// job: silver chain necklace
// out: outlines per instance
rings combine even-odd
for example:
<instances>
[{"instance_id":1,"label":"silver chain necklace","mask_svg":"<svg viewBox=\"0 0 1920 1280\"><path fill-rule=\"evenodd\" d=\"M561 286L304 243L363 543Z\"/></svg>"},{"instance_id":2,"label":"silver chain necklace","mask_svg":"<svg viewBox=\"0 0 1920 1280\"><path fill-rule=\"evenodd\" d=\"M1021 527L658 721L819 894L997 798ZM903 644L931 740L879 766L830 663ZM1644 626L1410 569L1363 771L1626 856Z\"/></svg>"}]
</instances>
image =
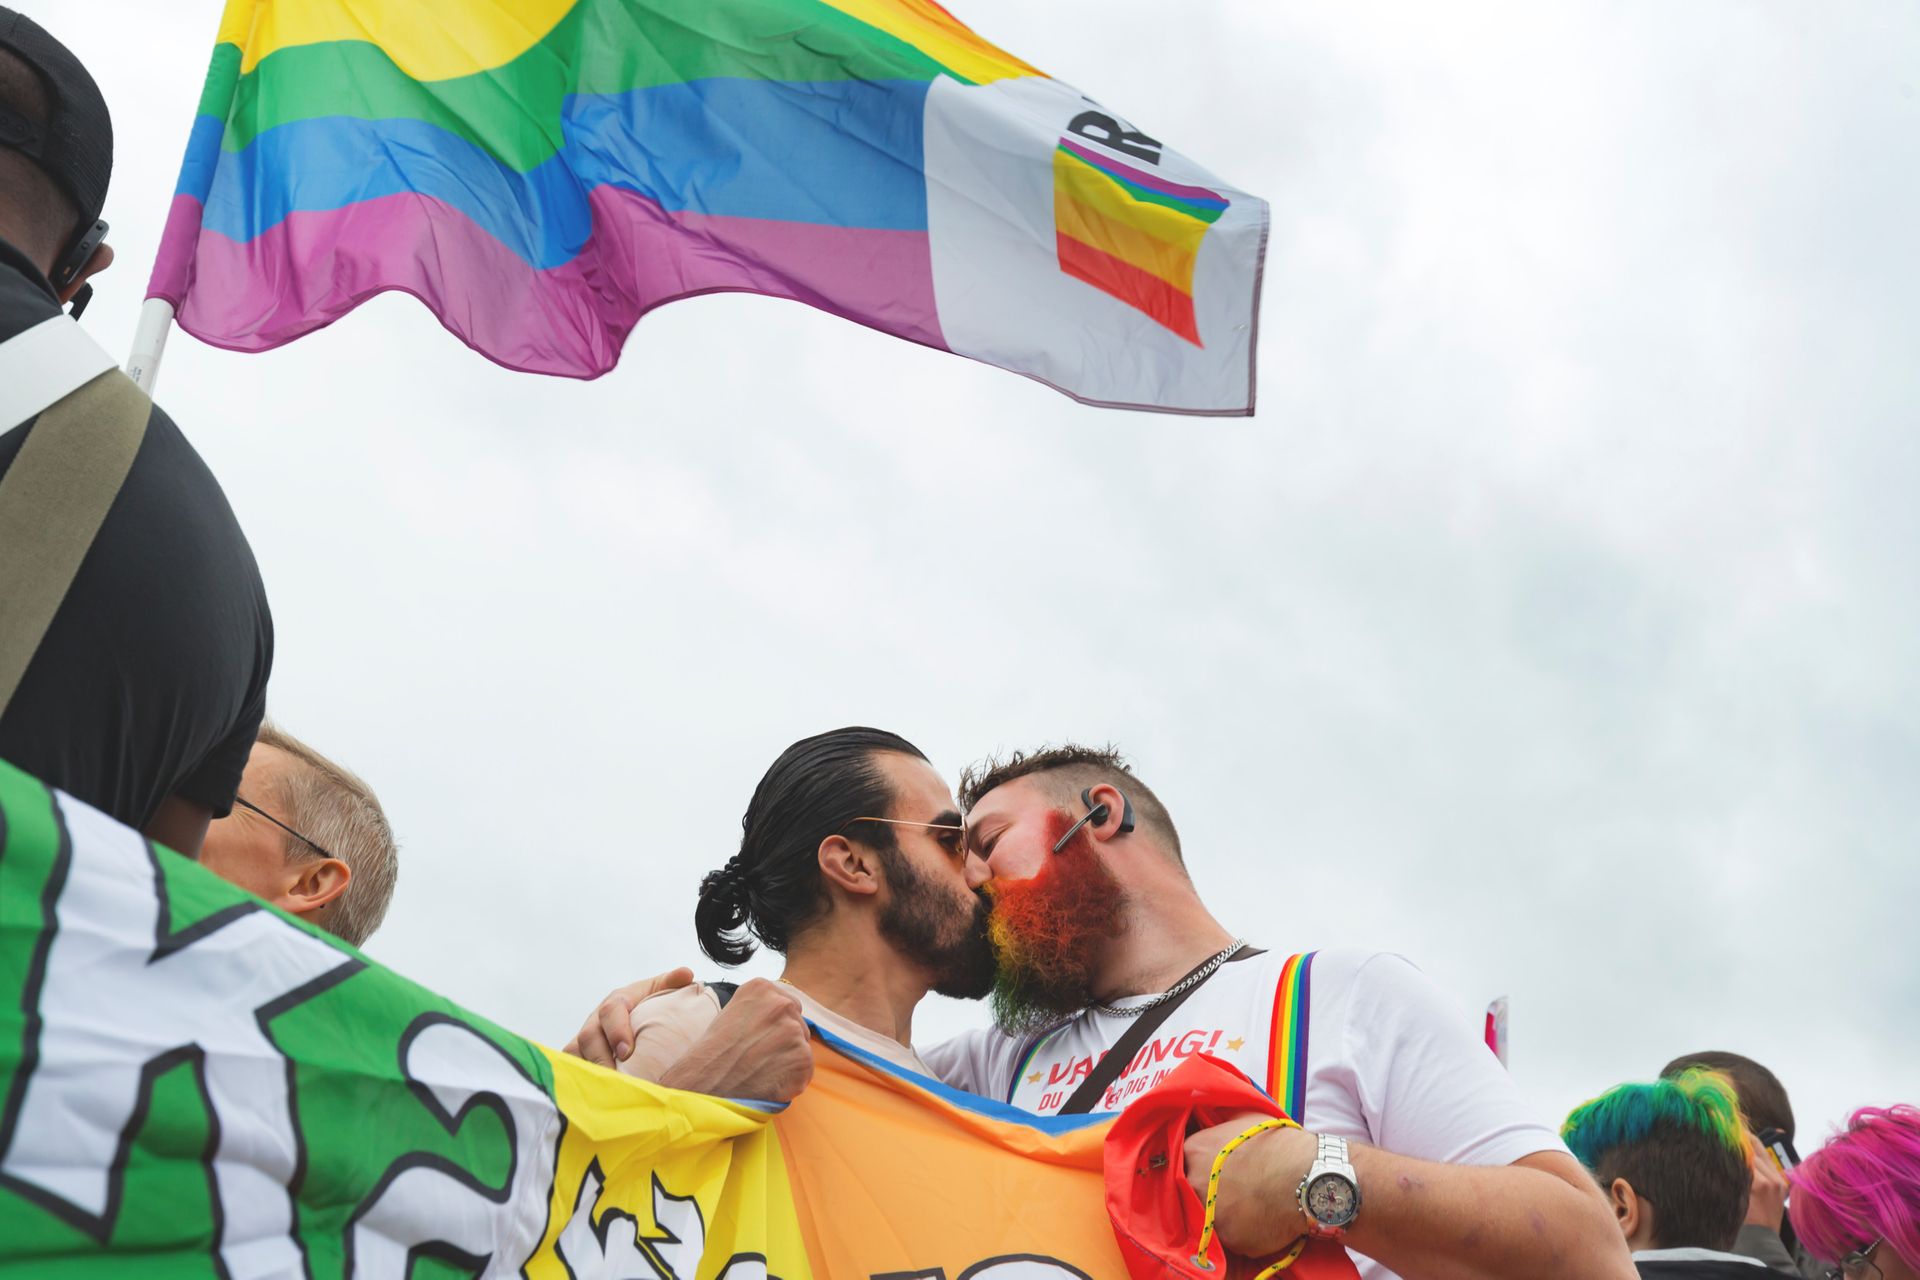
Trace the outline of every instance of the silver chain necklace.
<instances>
[{"instance_id":1,"label":"silver chain necklace","mask_svg":"<svg viewBox=\"0 0 1920 1280\"><path fill-rule=\"evenodd\" d=\"M1095 1012L1116 1017L1133 1017L1152 1009L1180 995L1208 978L1236 953L1247 945L1244 939L1235 939L1233 942L1175 985L1146 1002L1135 1007L1122 1009L1109 1005L1095 1003L1088 1007Z\"/></svg>"}]
</instances>

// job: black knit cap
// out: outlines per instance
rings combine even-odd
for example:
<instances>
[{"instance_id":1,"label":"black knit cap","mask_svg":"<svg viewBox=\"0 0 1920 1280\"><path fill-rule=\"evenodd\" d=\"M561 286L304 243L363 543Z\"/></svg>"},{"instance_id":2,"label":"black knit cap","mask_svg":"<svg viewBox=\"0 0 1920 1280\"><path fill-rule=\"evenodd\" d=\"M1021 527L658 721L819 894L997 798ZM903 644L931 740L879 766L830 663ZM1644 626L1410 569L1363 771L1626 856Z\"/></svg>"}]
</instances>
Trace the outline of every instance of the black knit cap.
<instances>
[{"instance_id":1,"label":"black knit cap","mask_svg":"<svg viewBox=\"0 0 1920 1280\"><path fill-rule=\"evenodd\" d=\"M0 46L22 59L37 73L49 95L50 109L44 126L0 105L0 145L27 154L74 201L81 215L79 227L90 226L104 209L112 164L112 127L107 105L90 73L64 45L27 17L0 4Z\"/></svg>"}]
</instances>

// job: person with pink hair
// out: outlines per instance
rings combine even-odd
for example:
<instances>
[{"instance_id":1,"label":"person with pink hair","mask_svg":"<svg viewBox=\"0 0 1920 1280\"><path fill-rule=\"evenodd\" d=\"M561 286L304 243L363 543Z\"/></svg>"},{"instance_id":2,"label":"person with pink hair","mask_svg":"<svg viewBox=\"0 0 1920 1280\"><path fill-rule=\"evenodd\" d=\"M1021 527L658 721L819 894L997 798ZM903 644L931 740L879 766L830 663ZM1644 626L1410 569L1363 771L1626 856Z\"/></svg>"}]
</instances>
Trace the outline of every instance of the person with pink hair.
<instances>
[{"instance_id":1,"label":"person with pink hair","mask_svg":"<svg viewBox=\"0 0 1920 1280\"><path fill-rule=\"evenodd\" d=\"M1810 1253L1837 1263L1828 1276L1848 1280L1920 1280L1920 1109L1905 1104L1886 1108L1865 1107L1852 1113L1847 1128L1788 1174L1791 1185L1790 1212L1793 1227Z\"/></svg>"}]
</instances>

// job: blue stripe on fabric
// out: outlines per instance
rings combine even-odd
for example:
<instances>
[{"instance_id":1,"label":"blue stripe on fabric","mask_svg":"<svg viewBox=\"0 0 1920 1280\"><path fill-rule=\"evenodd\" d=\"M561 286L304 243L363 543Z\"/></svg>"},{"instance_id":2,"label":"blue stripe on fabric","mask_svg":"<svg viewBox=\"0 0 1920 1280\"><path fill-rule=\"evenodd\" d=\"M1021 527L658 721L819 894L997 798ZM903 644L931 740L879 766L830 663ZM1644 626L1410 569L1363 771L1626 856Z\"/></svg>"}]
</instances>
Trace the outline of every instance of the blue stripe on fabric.
<instances>
[{"instance_id":1,"label":"blue stripe on fabric","mask_svg":"<svg viewBox=\"0 0 1920 1280\"><path fill-rule=\"evenodd\" d=\"M516 172L473 143L419 120L334 117L292 122L265 131L238 152L219 152L209 181L198 159L206 146L201 118L196 122L178 191L204 200L203 226L239 241L249 240L298 211L327 210L408 191L427 195L460 210L538 269L570 261L592 233L588 193L604 184L639 192L670 210L859 228L925 231L927 222L923 159L924 81L787 82L716 78L613 94L572 96L562 111L563 149L527 173Z\"/></svg>"},{"instance_id":2,"label":"blue stripe on fabric","mask_svg":"<svg viewBox=\"0 0 1920 1280\"><path fill-rule=\"evenodd\" d=\"M1021 1125L1049 1135L1057 1135L1111 1122L1113 1114L1040 1115L991 1099L953 1088L936 1079L904 1068L857 1046L810 1022L812 1028L825 1044L846 1056L918 1087L952 1105L991 1119Z\"/></svg>"},{"instance_id":3,"label":"blue stripe on fabric","mask_svg":"<svg viewBox=\"0 0 1920 1280\"><path fill-rule=\"evenodd\" d=\"M224 133L224 121L211 115L199 115L194 118L176 189L176 195L185 194L205 202L211 189L222 155L221 143Z\"/></svg>"}]
</instances>

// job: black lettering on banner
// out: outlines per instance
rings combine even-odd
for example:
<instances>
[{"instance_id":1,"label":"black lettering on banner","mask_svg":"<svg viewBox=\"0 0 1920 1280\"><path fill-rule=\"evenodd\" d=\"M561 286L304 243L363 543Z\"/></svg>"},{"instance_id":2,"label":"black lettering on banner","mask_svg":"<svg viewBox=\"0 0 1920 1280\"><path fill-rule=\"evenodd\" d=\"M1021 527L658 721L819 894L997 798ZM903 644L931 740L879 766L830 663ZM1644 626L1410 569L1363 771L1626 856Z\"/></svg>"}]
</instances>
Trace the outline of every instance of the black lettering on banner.
<instances>
[{"instance_id":1,"label":"black lettering on banner","mask_svg":"<svg viewBox=\"0 0 1920 1280\"><path fill-rule=\"evenodd\" d=\"M236 1094L230 1065L260 1052L279 1053L269 1030L273 1019L362 970L365 963L301 933L249 902L232 904L191 925L177 928L160 858L151 842L65 797L47 793L56 834L53 861L40 904L41 926L23 988L24 1027L18 1067L0 1114L0 1185L104 1244L120 1216L132 1149L149 1118L154 1086L165 1073L185 1064L205 1112L208 1132L201 1158L210 1193L216 1277L229 1275L227 1252L237 1238L273 1265L304 1276L312 1274L300 1242L294 1197L307 1165L289 1061L284 1061L280 1098ZM227 1005L196 1004L189 998L225 960L195 945L226 930L246 936L245 946L279 945L283 964L251 973ZM166 1045L145 1060L105 1058L75 1047L100 1022L108 1002L128 1029L125 1040L135 1053ZM221 1154L230 1133L293 1154L287 1167L266 1169ZM69 912L127 945L70 954L62 923ZM152 892L143 895L130 872L142 865ZM74 1117L84 1113L94 1128L76 1137ZM169 999L172 990L189 994L185 1006ZM153 939L145 949L135 940L143 930Z\"/></svg>"},{"instance_id":2,"label":"black lettering on banner","mask_svg":"<svg viewBox=\"0 0 1920 1280\"><path fill-rule=\"evenodd\" d=\"M695 1198L672 1195L654 1172L651 1187L657 1235L642 1234L636 1216L616 1206L597 1212L605 1180L597 1158L591 1159L575 1199L575 1206L556 1243L556 1252L570 1280L692 1280L702 1268L707 1243L704 1216ZM730 1255L716 1280L778 1280L769 1271L765 1254L745 1252Z\"/></svg>"},{"instance_id":3,"label":"black lettering on banner","mask_svg":"<svg viewBox=\"0 0 1920 1280\"><path fill-rule=\"evenodd\" d=\"M1083 111L1072 120L1067 127L1068 132L1157 166L1161 159L1162 144L1143 133L1131 130L1114 117L1099 111Z\"/></svg>"},{"instance_id":4,"label":"black lettering on banner","mask_svg":"<svg viewBox=\"0 0 1920 1280\"><path fill-rule=\"evenodd\" d=\"M995 1256L973 1264L961 1272L957 1280L1091 1280L1087 1273L1059 1259L1044 1255L1022 1253ZM874 1274L869 1280L947 1280L944 1266L918 1270Z\"/></svg>"},{"instance_id":5,"label":"black lettering on banner","mask_svg":"<svg viewBox=\"0 0 1920 1280\"><path fill-rule=\"evenodd\" d=\"M385 1280L410 1276L416 1259L431 1258L474 1270L486 1270L504 1250L510 1259L528 1254L544 1232L549 1189L564 1121L539 1083L506 1051L472 1027L445 1013L427 1012L416 1017L400 1037L396 1060L409 1091L448 1136L456 1136L473 1113L488 1110L500 1120L509 1151L508 1171L500 1187L490 1186L451 1159L418 1150L394 1160L349 1218L345 1246L346 1272L357 1280Z\"/></svg>"}]
</instances>

